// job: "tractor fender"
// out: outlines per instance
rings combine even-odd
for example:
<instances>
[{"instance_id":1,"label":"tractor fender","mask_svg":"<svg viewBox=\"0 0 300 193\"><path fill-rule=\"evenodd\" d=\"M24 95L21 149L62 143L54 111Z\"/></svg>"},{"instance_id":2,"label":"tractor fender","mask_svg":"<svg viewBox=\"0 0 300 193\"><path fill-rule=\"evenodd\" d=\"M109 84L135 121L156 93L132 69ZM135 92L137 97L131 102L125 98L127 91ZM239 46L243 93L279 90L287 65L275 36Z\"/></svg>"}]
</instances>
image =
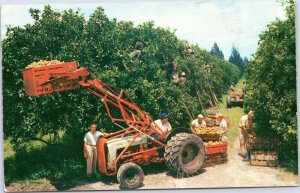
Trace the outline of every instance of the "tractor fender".
<instances>
[{"instance_id":1,"label":"tractor fender","mask_svg":"<svg viewBox=\"0 0 300 193\"><path fill-rule=\"evenodd\" d=\"M165 144L174 136L179 133L192 133L189 129L181 127L179 128L174 129L166 136L168 137L164 140Z\"/></svg>"}]
</instances>

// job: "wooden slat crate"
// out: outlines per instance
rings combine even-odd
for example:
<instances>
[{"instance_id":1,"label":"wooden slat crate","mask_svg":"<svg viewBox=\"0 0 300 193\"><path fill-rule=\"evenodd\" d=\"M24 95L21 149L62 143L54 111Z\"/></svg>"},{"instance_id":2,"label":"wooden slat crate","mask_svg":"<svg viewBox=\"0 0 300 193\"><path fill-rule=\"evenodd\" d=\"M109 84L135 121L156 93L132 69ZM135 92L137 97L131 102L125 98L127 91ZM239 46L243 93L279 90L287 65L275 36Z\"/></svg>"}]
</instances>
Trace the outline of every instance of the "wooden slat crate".
<instances>
[{"instance_id":1,"label":"wooden slat crate","mask_svg":"<svg viewBox=\"0 0 300 193\"><path fill-rule=\"evenodd\" d=\"M222 164L224 164L228 162L228 157L227 152L225 153L218 153L207 155L206 158L205 162L203 166L203 168L209 167L212 166Z\"/></svg>"},{"instance_id":2,"label":"wooden slat crate","mask_svg":"<svg viewBox=\"0 0 300 193\"><path fill-rule=\"evenodd\" d=\"M212 145L206 144L206 155L214 154L219 153L227 153L227 148L228 144L226 142L216 145Z\"/></svg>"},{"instance_id":3,"label":"wooden slat crate","mask_svg":"<svg viewBox=\"0 0 300 193\"><path fill-rule=\"evenodd\" d=\"M261 150L259 151L251 151L250 156L250 165L257 166L275 167L278 165L278 156L277 152L273 151L265 150Z\"/></svg>"},{"instance_id":4,"label":"wooden slat crate","mask_svg":"<svg viewBox=\"0 0 300 193\"><path fill-rule=\"evenodd\" d=\"M73 79L68 79L66 78L62 80L58 80L54 79L49 82L50 83L46 83L44 82L50 81L51 75L51 73L57 73L70 72L76 70L77 70L77 63L75 62L67 62L65 63L46 66L45 66L26 68L22 70L23 76L24 85L26 93L31 96L38 96L42 94L48 94L55 91L55 92L72 89L79 88L80 86L77 79L71 80Z\"/></svg>"},{"instance_id":5,"label":"wooden slat crate","mask_svg":"<svg viewBox=\"0 0 300 193\"><path fill-rule=\"evenodd\" d=\"M276 149L277 145L278 147L279 142L276 140L269 138L268 139L264 138L265 139L259 138L255 138L257 139L249 139L249 142L247 148L249 151L256 150L272 150Z\"/></svg>"}]
</instances>

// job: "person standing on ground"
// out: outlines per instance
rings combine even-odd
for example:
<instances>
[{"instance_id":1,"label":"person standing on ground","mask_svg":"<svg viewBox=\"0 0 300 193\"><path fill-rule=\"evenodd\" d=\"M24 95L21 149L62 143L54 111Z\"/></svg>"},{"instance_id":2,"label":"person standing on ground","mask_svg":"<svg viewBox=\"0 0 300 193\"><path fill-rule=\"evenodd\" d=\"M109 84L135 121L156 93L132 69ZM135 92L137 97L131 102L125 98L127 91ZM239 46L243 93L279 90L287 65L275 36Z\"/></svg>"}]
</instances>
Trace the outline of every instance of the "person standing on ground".
<instances>
[{"instance_id":1,"label":"person standing on ground","mask_svg":"<svg viewBox=\"0 0 300 193\"><path fill-rule=\"evenodd\" d=\"M244 79L242 87L243 92L245 92L246 88L246 81Z\"/></svg>"},{"instance_id":2,"label":"person standing on ground","mask_svg":"<svg viewBox=\"0 0 300 193\"><path fill-rule=\"evenodd\" d=\"M220 123L219 125L220 137L220 141L225 142L227 142L227 137L228 125L225 119L224 120L224 116L220 113L217 114L217 119Z\"/></svg>"},{"instance_id":3,"label":"person standing on ground","mask_svg":"<svg viewBox=\"0 0 300 193\"><path fill-rule=\"evenodd\" d=\"M91 177L91 175L96 174L97 158L97 149L96 147L99 136L100 137L107 135L106 133L101 133L103 132L96 131L97 125L93 123L89 127L89 132L86 133L84 137L84 158L86 159L87 169L86 168L87 177Z\"/></svg>"},{"instance_id":4,"label":"person standing on ground","mask_svg":"<svg viewBox=\"0 0 300 193\"><path fill-rule=\"evenodd\" d=\"M199 114L197 118L198 119L193 120L191 123L191 128L193 129L202 127L206 128L206 122L204 120L204 116L201 114Z\"/></svg>"},{"instance_id":5,"label":"person standing on ground","mask_svg":"<svg viewBox=\"0 0 300 193\"><path fill-rule=\"evenodd\" d=\"M249 159L247 153L247 147L249 139L249 137L256 137L256 135L253 129L253 121L254 113L253 111L249 111L249 113L241 117L239 123L240 141L240 151L239 155L245 159L246 160L248 160Z\"/></svg>"}]
</instances>

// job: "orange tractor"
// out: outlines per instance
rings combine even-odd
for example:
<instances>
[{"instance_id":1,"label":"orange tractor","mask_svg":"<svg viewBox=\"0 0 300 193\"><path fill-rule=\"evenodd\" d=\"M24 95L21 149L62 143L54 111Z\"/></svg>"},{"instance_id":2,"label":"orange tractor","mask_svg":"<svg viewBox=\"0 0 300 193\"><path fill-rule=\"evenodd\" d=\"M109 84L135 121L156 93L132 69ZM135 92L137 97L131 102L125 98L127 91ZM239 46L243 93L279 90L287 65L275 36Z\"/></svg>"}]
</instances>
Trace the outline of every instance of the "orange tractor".
<instances>
[{"instance_id":1,"label":"orange tractor","mask_svg":"<svg viewBox=\"0 0 300 193\"><path fill-rule=\"evenodd\" d=\"M125 90L121 89L118 92L112 89L109 85L94 77L84 68L77 68L77 62L69 62L65 63L38 67L32 67L23 69L23 77L26 93L31 96L37 96L62 91L80 88L86 89L90 93L101 99L112 122L118 126L120 130L107 136L100 138L97 143L98 161L98 168L101 173L111 177L116 175L121 187L127 189L133 189L141 186L144 178L144 173L140 166L153 163L165 162L168 169L174 174L185 177L195 175L199 173L203 165L205 158L205 148L201 138L186 129L175 129L166 135L161 129L146 112L141 110L130 98ZM112 108L117 109L121 117L113 117L111 110Z\"/></svg>"}]
</instances>

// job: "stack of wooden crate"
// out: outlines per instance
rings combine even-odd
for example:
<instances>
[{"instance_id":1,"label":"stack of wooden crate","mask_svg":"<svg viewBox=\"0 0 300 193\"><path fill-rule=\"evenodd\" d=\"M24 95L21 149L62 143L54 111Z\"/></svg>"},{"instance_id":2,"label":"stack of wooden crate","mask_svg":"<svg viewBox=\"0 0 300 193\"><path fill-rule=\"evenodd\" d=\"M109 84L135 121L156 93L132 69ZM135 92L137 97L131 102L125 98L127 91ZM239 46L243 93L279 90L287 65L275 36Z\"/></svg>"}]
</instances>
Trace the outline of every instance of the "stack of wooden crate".
<instances>
[{"instance_id":1,"label":"stack of wooden crate","mask_svg":"<svg viewBox=\"0 0 300 193\"><path fill-rule=\"evenodd\" d=\"M227 163L228 159L227 149L228 145L227 143L223 142L212 142L208 143L205 143L206 151L206 158L203 168L221 164Z\"/></svg>"},{"instance_id":2,"label":"stack of wooden crate","mask_svg":"<svg viewBox=\"0 0 300 193\"><path fill-rule=\"evenodd\" d=\"M249 154L250 154L250 165L255 166L259 166L274 167L278 166L278 155L275 149L278 144L278 142L273 139L266 139L258 138L256 139L250 139L249 142L247 149Z\"/></svg>"}]
</instances>

